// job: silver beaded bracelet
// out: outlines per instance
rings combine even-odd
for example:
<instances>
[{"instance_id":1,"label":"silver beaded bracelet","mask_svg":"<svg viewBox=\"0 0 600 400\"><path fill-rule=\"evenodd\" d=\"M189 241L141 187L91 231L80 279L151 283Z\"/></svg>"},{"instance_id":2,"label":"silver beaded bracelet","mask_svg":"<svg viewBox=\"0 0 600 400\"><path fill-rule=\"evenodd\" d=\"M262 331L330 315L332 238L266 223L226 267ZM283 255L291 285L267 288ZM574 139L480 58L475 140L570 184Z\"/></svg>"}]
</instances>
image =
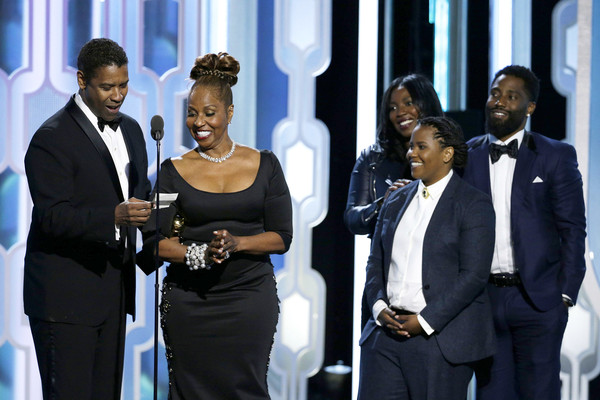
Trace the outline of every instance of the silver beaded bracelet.
<instances>
[{"instance_id":1,"label":"silver beaded bracelet","mask_svg":"<svg viewBox=\"0 0 600 400\"><path fill-rule=\"evenodd\" d=\"M185 258L186 260L186 264L190 270L207 269L207 270L211 268L211 264L206 264L206 251L209 246L205 243L198 245L195 243L193 243L187 247Z\"/></svg>"}]
</instances>

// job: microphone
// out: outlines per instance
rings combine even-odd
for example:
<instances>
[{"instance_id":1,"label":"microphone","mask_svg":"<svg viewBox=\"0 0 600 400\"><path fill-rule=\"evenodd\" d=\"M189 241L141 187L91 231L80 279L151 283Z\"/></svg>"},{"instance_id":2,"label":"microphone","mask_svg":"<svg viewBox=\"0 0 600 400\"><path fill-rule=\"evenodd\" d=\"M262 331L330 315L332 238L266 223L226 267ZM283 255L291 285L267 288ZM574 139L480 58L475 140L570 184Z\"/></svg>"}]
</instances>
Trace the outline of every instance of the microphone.
<instances>
[{"instance_id":1,"label":"microphone","mask_svg":"<svg viewBox=\"0 0 600 400\"><path fill-rule=\"evenodd\" d=\"M155 244L156 248L155 257L155 285L154 298L155 302L154 307L154 348L153 357L154 365L153 388L153 400L157 400L158 386L158 323L159 289L160 285L159 280L159 268L162 263L158 254L158 244L160 240L159 228L160 226L159 220L160 188L160 150L161 140L164 135L164 119L159 115L154 115L151 120L151 136L156 142L157 153L156 162L157 166L156 181L156 192L155 196L156 201L155 236Z\"/></svg>"},{"instance_id":2,"label":"microphone","mask_svg":"<svg viewBox=\"0 0 600 400\"><path fill-rule=\"evenodd\" d=\"M154 115L151 120L151 134L152 138L156 141L158 141L162 139L164 135L164 122L163 118L159 115Z\"/></svg>"}]
</instances>

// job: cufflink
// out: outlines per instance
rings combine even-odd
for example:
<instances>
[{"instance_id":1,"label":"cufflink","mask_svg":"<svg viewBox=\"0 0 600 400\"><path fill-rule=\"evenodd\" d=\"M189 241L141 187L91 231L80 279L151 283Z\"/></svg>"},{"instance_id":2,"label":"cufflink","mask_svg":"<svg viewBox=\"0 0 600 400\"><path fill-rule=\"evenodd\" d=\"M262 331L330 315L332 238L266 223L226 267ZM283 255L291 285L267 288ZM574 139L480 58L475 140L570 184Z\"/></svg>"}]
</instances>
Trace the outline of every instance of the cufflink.
<instances>
[{"instance_id":1,"label":"cufflink","mask_svg":"<svg viewBox=\"0 0 600 400\"><path fill-rule=\"evenodd\" d=\"M573 307L574 305L573 301L572 300L565 297L563 297L563 300L564 304L568 306L569 307Z\"/></svg>"}]
</instances>

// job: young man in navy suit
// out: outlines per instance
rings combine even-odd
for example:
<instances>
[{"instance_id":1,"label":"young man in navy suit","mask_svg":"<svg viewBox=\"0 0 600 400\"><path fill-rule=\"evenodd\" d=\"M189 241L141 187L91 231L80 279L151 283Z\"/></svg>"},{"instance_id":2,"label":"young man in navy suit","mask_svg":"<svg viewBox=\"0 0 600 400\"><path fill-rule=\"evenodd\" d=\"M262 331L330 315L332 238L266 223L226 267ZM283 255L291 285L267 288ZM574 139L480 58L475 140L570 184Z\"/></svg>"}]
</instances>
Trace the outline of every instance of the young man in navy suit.
<instances>
[{"instance_id":1,"label":"young man in navy suit","mask_svg":"<svg viewBox=\"0 0 600 400\"><path fill-rule=\"evenodd\" d=\"M78 56L77 82L80 89L64 107L42 124L33 137L25 157L25 168L33 204L32 220L27 243L24 274L24 306L30 322L41 378L44 399L120 399L124 351L126 313L135 314L135 264L136 228L144 224L150 215L151 203L144 201L150 192L150 183L147 178L147 158L144 138L138 122L119 112L128 91L127 55L118 44L108 39L93 39L84 45Z\"/></svg>"},{"instance_id":2,"label":"young man in navy suit","mask_svg":"<svg viewBox=\"0 0 600 400\"><path fill-rule=\"evenodd\" d=\"M496 73L486 105L486 126L488 134L469 140L469 162L464 172L463 178L492 197L496 216L496 241L488 288L493 309L498 348L496 354L486 362L478 372L478 400L501 399L560 400L560 349L568 317L568 308L574 305L585 273L584 253L586 224L581 175L578 168L575 149L570 145L525 130L527 119L534 113L539 92L539 81L532 71L522 66L508 66Z\"/></svg>"}]
</instances>

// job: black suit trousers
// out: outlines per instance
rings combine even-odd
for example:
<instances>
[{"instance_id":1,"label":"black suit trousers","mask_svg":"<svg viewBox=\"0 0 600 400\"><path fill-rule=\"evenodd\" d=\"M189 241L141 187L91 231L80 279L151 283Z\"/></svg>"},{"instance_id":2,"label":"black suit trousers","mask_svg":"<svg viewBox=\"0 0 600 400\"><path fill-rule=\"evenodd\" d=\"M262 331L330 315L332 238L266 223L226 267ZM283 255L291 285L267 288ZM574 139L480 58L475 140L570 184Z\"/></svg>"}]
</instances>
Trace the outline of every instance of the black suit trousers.
<instances>
[{"instance_id":1,"label":"black suit trousers","mask_svg":"<svg viewBox=\"0 0 600 400\"><path fill-rule=\"evenodd\" d=\"M120 399L124 354L126 319L123 294L121 290L121 296L106 297L106 317L101 324L93 326L47 321L30 317L29 321L34 342L41 379L44 400L77 399L103 400ZM120 279L121 271L109 266L106 274L113 274L115 279Z\"/></svg>"},{"instance_id":2,"label":"black suit trousers","mask_svg":"<svg viewBox=\"0 0 600 400\"><path fill-rule=\"evenodd\" d=\"M378 326L361 346L360 369L358 400L462 400L466 398L468 386L473 374L472 366L465 364L452 364L445 360L434 337L429 337L421 335L407 339L393 334L386 329Z\"/></svg>"},{"instance_id":3,"label":"black suit trousers","mask_svg":"<svg viewBox=\"0 0 600 400\"><path fill-rule=\"evenodd\" d=\"M483 361L477 371L477 399L482 400L560 400L561 395L560 366L560 352L564 333L568 319L568 308L559 300L556 306L546 311L537 310L521 286L499 287L489 284L488 291L491 300L498 347L495 355Z\"/></svg>"}]
</instances>

